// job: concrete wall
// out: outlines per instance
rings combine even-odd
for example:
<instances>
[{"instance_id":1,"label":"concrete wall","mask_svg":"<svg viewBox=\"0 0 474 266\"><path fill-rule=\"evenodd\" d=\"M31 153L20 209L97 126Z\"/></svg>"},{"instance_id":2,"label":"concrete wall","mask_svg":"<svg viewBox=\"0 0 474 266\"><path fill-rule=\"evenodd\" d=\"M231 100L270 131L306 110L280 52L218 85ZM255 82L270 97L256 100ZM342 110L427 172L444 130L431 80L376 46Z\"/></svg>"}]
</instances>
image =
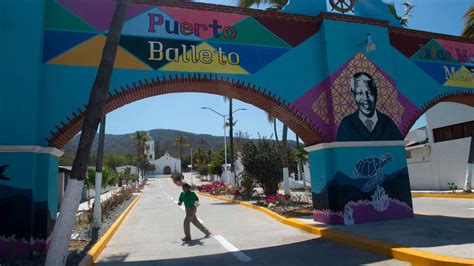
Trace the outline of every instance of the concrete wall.
<instances>
[{"instance_id":1,"label":"concrete wall","mask_svg":"<svg viewBox=\"0 0 474 266\"><path fill-rule=\"evenodd\" d=\"M449 190L448 183L455 183L458 187L462 187L464 183L466 172L468 153L469 155L470 137L440 142L434 142L433 129L474 120L474 108L465 105L454 103L439 103L433 107L426 113L427 127L427 132L429 141L430 149L422 148L412 149L412 158L407 159L409 168L411 188L415 190Z\"/></svg>"}]
</instances>

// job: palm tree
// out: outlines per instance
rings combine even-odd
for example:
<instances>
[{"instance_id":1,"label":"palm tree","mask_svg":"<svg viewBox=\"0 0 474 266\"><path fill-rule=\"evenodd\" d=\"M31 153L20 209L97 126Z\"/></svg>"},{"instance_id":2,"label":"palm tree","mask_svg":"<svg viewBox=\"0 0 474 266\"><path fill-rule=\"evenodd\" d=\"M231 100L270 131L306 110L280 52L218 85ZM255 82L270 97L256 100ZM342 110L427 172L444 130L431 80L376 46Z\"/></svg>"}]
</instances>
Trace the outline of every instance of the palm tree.
<instances>
[{"instance_id":1,"label":"palm tree","mask_svg":"<svg viewBox=\"0 0 474 266\"><path fill-rule=\"evenodd\" d=\"M48 265L64 265L66 262L72 230L80 200L86 174L90 151L94 138L96 134L99 122L104 110L105 103L108 95L115 59L128 6L128 0L117 0L116 6L102 54L101 60L88 102L82 127L82 132L71 173L71 179L68 183L65 194L63 204L61 205L60 214L55 224L53 231L50 245L45 264Z\"/></svg>"},{"instance_id":2,"label":"palm tree","mask_svg":"<svg viewBox=\"0 0 474 266\"><path fill-rule=\"evenodd\" d=\"M474 163L474 129L471 134L470 150L469 153L468 161L467 165L465 182L463 191L468 192L472 192L472 170ZM474 39L474 3L468 10L465 15L464 17L465 21L464 29L462 35L463 36L472 39Z\"/></svg>"},{"instance_id":3,"label":"palm tree","mask_svg":"<svg viewBox=\"0 0 474 266\"><path fill-rule=\"evenodd\" d=\"M146 143L150 138L150 137L149 133L145 132L136 131L136 132L133 136L132 134L132 138L135 142L137 151L137 167L138 171L141 171L142 175L143 176L147 162L148 162L148 157L145 156L145 149Z\"/></svg>"},{"instance_id":4,"label":"palm tree","mask_svg":"<svg viewBox=\"0 0 474 266\"><path fill-rule=\"evenodd\" d=\"M278 139L277 128L277 119L268 113L267 114L267 118L269 122L273 124L276 143L278 148L280 149L282 158L281 157L282 162L284 183L285 185L285 194L289 193L287 186L287 181L289 177L288 166L288 151L287 138L288 128L284 123L283 125L281 146Z\"/></svg>"},{"instance_id":5,"label":"palm tree","mask_svg":"<svg viewBox=\"0 0 474 266\"><path fill-rule=\"evenodd\" d=\"M239 6L242 7L246 7L248 8L254 5L258 6L257 7L261 4L264 4L269 5L268 9L279 10L283 8L288 2L288 0L239 0Z\"/></svg>"},{"instance_id":6,"label":"palm tree","mask_svg":"<svg viewBox=\"0 0 474 266\"><path fill-rule=\"evenodd\" d=\"M190 145L191 144L187 143L187 138L182 135L178 135L175 140L173 144L175 145L179 145L180 147L180 156L181 164L183 164L183 151L184 147L189 147Z\"/></svg>"},{"instance_id":7,"label":"palm tree","mask_svg":"<svg viewBox=\"0 0 474 266\"><path fill-rule=\"evenodd\" d=\"M308 160L307 156L307 152L303 149L305 148L299 146L299 139L297 135L297 146L295 156L296 154L296 159L298 163L298 170L301 175L301 177L303 181L303 186L306 187L306 178L304 173L303 166Z\"/></svg>"},{"instance_id":8,"label":"palm tree","mask_svg":"<svg viewBox=\"0 0 474 266\"><path fill-rule=\"evenodd\" d=\"M472 39L474 39L474 3L468 10L464 16L465 21L464 28L462 35L463 36Z\"/></svg>"},{"instance_id":9,"label":"palm tree","mask_svg":"<svg viewBox=\"0 0 474 266\"><path fill-rule=\"evenodd\" d=\"M270 124L273 124L274 130L275 139L278 146L280 145L279 142L277 128L277 119L268 113L267 114L267 119Z\"/></svg>"}]
</instances>

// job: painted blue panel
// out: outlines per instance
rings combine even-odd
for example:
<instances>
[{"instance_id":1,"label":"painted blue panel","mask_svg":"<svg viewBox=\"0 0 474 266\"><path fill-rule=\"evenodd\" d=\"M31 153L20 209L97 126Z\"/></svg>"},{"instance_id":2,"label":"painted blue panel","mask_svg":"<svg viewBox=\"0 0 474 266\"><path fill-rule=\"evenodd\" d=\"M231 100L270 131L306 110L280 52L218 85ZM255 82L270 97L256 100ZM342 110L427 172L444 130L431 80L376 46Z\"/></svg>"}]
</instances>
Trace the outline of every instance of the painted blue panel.
<instances>
[{"instance_id":1,"label":"painted blue panel","mask_svg":"<svg viewBox=\"0 0 474 266\"><path fill-rule=\"evenodd\" d=\"M77 32L62 31L52 30L45 30L44 40L43 55L43 62L46 62L60 54L91 38L96 35L95 33Z\"/></svg>"},{"instance_id":2,"label":"painted blue panel","mask_svg":"<svg viewBox=\"0 0 474 266\"><path fill-rule=\"evenodd\" d=\"M455 65L442 63L426 62L418 61L414 61L414 63L435 80L442 85L447 81L446 78L445 71L443 67L448 67L449 69L454 68L456 72L457 71L462 67L459 65Z\"/></svg>"},{"instance_id":3,"label":"painted blue panel","mask_svg":"<svg viewBox=\"0 0 474 266\"><path fill-rule=\"evenodd\" d=\"M331 75L347 62L356 54L359 52L363 53L379 67L383 69L388 75L393 76L394 70L394 65L390 53L391 49L387 28L378 26L354 23L347 23L339 21L329 20L324 20L323 26L327 47L328 70ZM371 52L367 53L365 49L365 45L368 33L370 33L373 41L376 45L376 50ZM342 32L345 34L334 34L334 32Z\"/></svg>"},{"instance_id":4,"label":"painted blue panel","mask_svg":"<svg viewBox=\"0 0 474 266\"><path fill-rule=\"evenodd\" d=\"M334 148L323 149L309 153L312 183L312 188L313 192L318 193L323 189L326 183L336 177L338 172L339 172L352 179L357 179L360 177L353 173L357 162L361 159L371 157L380 159L387 153L391 154L392 160L389 164L384 166L384 172L389 174L397 171L407 166L406 165L405 151L403 147L394 146L396 147L356 147Z\"/></svg>"},{"instance_id":5,"label":"painted blue panel","mask_svg":"<svg viewBox=\"0 0 474 266\"><path fill-rule=\"evenodd\" d=\"M294 14L299 14L311 16L315 16L319 14L321 12L326 12L327 10L327 5L326 1L319 1L297 0L289 0L287 5L282 9L282 12Z\"/></svg>"},{"instance_id":6,"label":"painted blue panel","mask_svg":"<svg viewBox=\"0 0 474 266\"><path fill-rule=\"evenodd\" d=\"M426 73L415 64L397 50L393 48L391 54L392 54L393 64L397 66L396 68L394 77L397 82L397 89L406 97L412 101L419 108L423 106L426 102L435 97L435 95L446 92L441 85L431 78L431 76Z\"/></svg>"},{"instance_id":7,"label":"painted blue panel","mask_svg":"<svg viewBox=\"0 0 474 266\"><path fill-rule=\"evenodd\" d=\"M35 144L37 127L38 121L36 116L38 107L37 102L40 79L40 71L42 44L42 30L44 10L44 1L28 0L20 0L18 1L0 1L0 5L2 25L0 28L0 34L5 41L0 42L0 78L1 82L0 111L2 115L0 118L0 144Z\"/></svg>"},{"instance_id":8,"label":"painted blue panel","mask_svg":"<svg viewBox=\"0 0 474 266\"><path fill-rule=\"evenodd\" d=\"M265 67L258 72L251 76L247 76L241 77L245 80L259 84L264 88L273 92L288 102L292 102L300 97L310 89L317 85L328 76L326 69L325 42L321 33L317 33L307 40L295 48L280 57L271 64Z\"/></svg>"},{"instance_id":9,"label":"painted blue panel","mask_svg":"<svg viewBox=\"0 0 474 266\"><path fill-rule=\"evenodd\" d=\"M291 49L283 48L262 46L244 45L224 43L214 42L209 42L210 45L217 49L221 47L223 51L227 53L232 52L237 52L240 56L241 60L239 65L246 70L251 73L255 73L284 54Z\"/></svg>"}]
</instances>

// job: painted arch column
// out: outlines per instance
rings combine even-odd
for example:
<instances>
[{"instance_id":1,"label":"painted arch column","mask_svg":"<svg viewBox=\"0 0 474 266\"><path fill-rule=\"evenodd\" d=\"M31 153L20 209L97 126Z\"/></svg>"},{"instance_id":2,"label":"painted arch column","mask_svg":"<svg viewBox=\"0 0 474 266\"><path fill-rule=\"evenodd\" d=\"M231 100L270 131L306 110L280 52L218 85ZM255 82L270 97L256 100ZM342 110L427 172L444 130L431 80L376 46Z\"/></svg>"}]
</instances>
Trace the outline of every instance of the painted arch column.
<instances>
[{"instance_id":1,"label":"painted arch column","mask_svg":"<svg viewBox=\"0 0 474 266\"><path fill-rule=\"evenodd\" d=\"M10 236L14 235L19 238L31 239L32 237L38 239L46 239L51 232L57 215L58 165L58 157L62 155L61 151L55 148L49 147L43 147L32 145L0 145L0 212L4 218L0 219L0 236Z\"/></svg>"},{"instance_id":2,"label":"painted arch column","mask_svg":"<svg viewBox=\"0 0 474 266\"><path fill-rule=\"evenodd\" d=\"M305 148L309 153L313 202L314 210L313 215L315 221L330 224L339 224L346 225L413 217L413 209L407 165L405 155L405 141L362 141L360 142L341 142L323 143Z\"/></svg>"}]
</instances>

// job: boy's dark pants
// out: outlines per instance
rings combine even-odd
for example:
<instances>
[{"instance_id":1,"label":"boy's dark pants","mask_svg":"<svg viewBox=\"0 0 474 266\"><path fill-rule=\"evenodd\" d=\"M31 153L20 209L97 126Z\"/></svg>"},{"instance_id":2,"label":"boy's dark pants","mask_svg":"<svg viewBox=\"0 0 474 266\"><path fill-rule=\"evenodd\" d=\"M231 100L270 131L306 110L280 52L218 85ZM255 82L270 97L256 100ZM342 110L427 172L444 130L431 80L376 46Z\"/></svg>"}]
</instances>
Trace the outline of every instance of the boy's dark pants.
<instances>
[{"instance_id":1,"label":"boy's dark pants","mask_svg":"<svg viewBox=\"0 0 474 266\"><path fill-rule=\"evenodd\" d=\"M188 206L190 207L185 207L186 216L184 220L184 232L186 237L189 238L191 237L190 230L190 223L192 223L201 231L205 234L209 233L208 229L200 223L196 216L197 208L196 206Z\"/></svg>"}]
</instances>

